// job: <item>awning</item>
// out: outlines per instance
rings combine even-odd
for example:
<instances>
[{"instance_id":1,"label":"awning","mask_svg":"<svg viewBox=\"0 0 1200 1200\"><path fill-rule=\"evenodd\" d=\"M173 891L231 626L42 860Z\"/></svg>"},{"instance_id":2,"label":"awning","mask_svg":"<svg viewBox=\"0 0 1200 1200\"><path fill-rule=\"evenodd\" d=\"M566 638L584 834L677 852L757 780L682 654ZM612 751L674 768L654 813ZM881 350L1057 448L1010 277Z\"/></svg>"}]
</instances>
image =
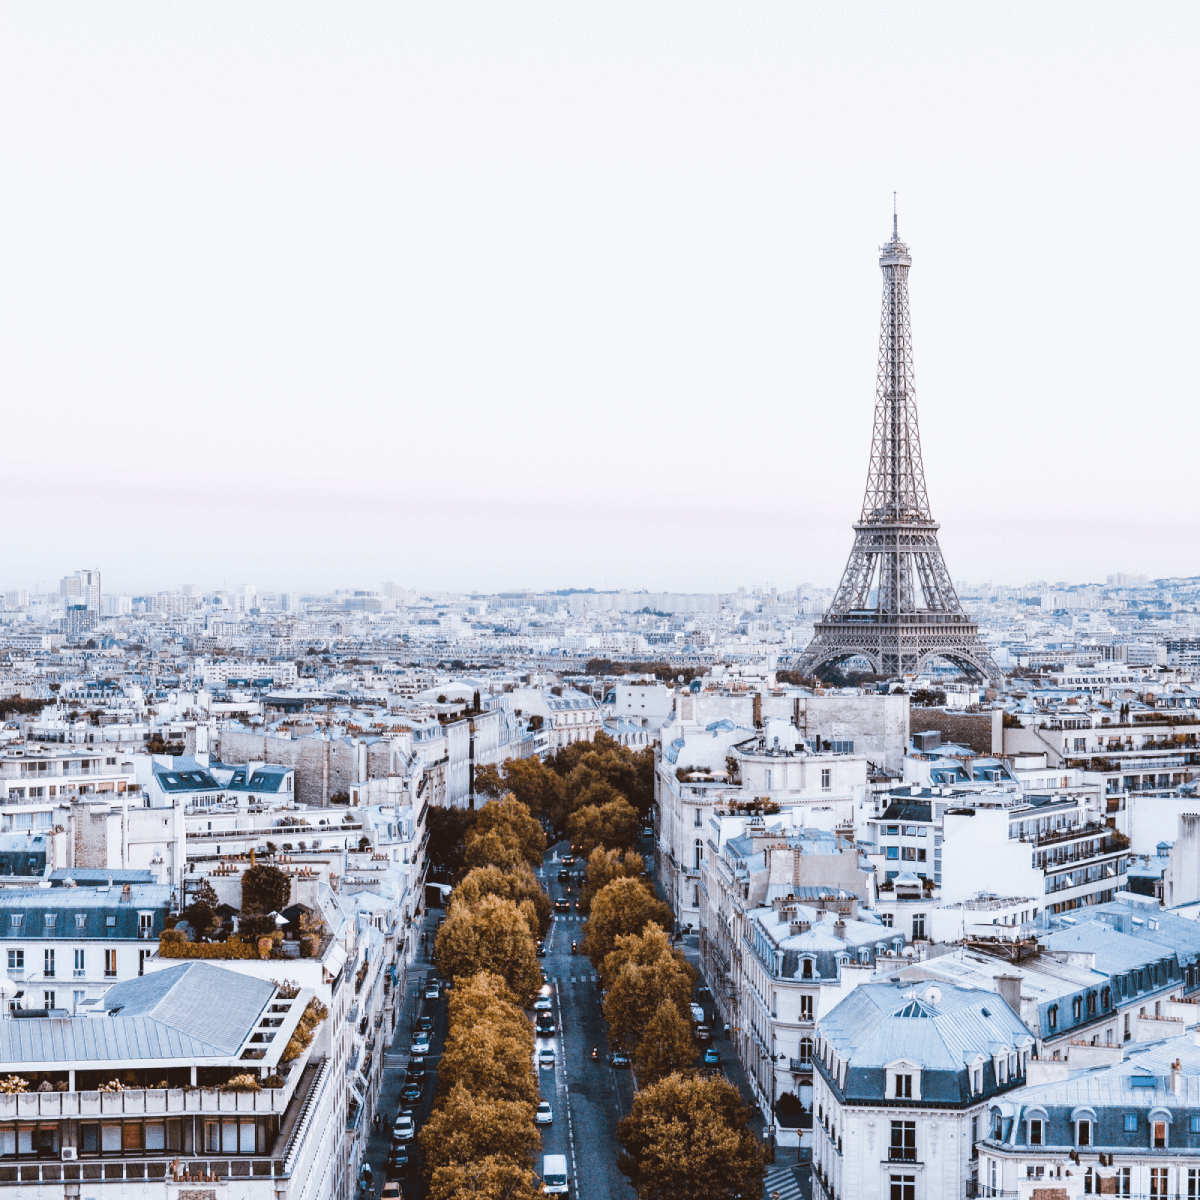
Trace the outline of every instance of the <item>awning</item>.
<instances>
[{"instance_id":1,"label":"awning","mask_svg":"<svg viewBox=\"0 0 1200 1200\"><path fill-rule=\"evenodd\" d=\"M341 973L347 958L347 953L340 943L335 942L330 949L324 964L326 970L335 978Z\"/></svg>"}]
</instances>

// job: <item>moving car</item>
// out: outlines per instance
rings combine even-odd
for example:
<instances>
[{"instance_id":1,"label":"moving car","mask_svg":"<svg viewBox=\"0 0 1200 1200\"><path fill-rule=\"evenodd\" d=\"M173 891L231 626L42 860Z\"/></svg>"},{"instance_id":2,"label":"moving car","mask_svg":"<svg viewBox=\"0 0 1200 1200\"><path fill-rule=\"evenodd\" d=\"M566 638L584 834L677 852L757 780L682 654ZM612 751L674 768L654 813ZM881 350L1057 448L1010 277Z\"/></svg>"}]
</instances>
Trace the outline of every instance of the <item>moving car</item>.
<instances>
[{"instance_id":1,"label":"moving car","mask_svg":"<svg viewBox=\"0 0 1200 1200\"><path fill-rule=\"evenodd\" d=\"M570 902L565 898L560 897L554 901L554 912L570 912Z\"/></svg>"},{"instance_id":2,"label":"moving car","mask_svg":"<svg viewBox=\"0 0 1200 1200\"><path fill-rule=\"evenodd\" d=\"M398 1116L393 1129L393 1140L397 1142L409 1142L415 1137L415 1125L411 1114L403 1113Z\"/></svg>"},{"instance_id":3,"label":"moving car","mask_svg":"<svg viewBox=\"0 0 1200 1200\"><path fill-rule=\"evenodd\" d=\"M610 1061L613 1068L628 1068L631 1062L625 1052L617 1050L612 1053Z\"/></svg>"},{"instance_id":4,"label":"moving car","mask_svg":"<svg viewBox=\"0 0 1200 1200\"><path fill-rule=\"evenodd\" d=\"M429 1053L431 1045L429 1034L425 1032L418 1032L413 1036L410 1049L413 1055L423 1056Z\"/></svg>"},{"instance_id":5,"label":"moving car","mask_svg":"<svg viewBox=\"0 0 1200 1200\"><path fill-rule=\"evenodd\" d=\"M559 882L567 882L570 878L570 873L565 867L558 870L557 878Z\"/></svg>"},{"instance_id":6,"label":"moving car","mask_svg":"<svg viewBox=\"0 0 1200 1200\"><path fill-rule=\"evenodd\" d=\"M562 856L561 862L566 866L572 866L575 862L575 857L573 853L569 853Z\"/></svg>"},{"instance_id":7,"label":"moving car","mask_svg":"<svg viewBox=\"0 0 1200 1200\"><path fill-rule=\"evenodd\" d=\"M541 1012L537 1014L536 1023L536 1032L538 1036L553 1036L555 1032L555 1025L552 1013L546 1012Z\"/></svg>"},{"instance_id":8,"label":"moving car","mask_svg":"<svg viewBox=\"0 0 1200 1200\"><path fill-rule=\"evenodd\" d=\"M542 1190L545 1195L565 1194L569 1193L569 1187L566 1156L559 1154L554 1155L546 1154L543 1159L543 1169L542 1173L543 1185Z\"/></svg>"},{"instance_id":9,"label":"moving car","mask_svg":"<svg viewBox=\"0 0 1200 1200\"><path fill-rule=\"evenodd\" d=\"M552 1011L552 1001L549 995L542 994L538 996L534 1003L534 1008L535 1012L545 1012Z\"/></svg>"},{"instance_id":10,"label":"moving car","mask_svg":"<svg viewBox=\"0 0 1200 1200\"><path fill-rule=\"evenodd\" d=\"M540 958L546 957L547 952L543 941L538 940L536 944L536 955Z\"/></svg>"},{"instance_id":11,"label":"moving car","mask_svg":"<svg viewBox=\"0 0 1200 1200\"><path fill-rule=\"evenodd\" d=\"M553 1069L555 1065L555 1052L553 1048L547 1048L539 1051L538 1058L538 1065L540 1069Z\"/></svg>"},{"instance_id":12,"label":"moving car","mask_svg":"<svg viewBox=\"0 0 1200 1200\"><path fill-rule=\"evenodd\" d=\"M721 1059L719 1051L711 1045L705 1052L703 1056L703 1063L707 1066L720 1065Z\"/></svg>"},{"instance_id":13,"label":"moving car","mask_svg":"<svg viewBox=\"0 0 1200 1200\"><path fill-rule=\"evenodd\" d=\"M400 1096L401 1102L407 1104L415 1104L420 1100L422 1093L422 1087L418 1082L406 1083L401 1091Z\"/></svg>"},{"instance_id":14,"label":"moving car","mask_svg":"<svg viewBox=\"0 0 1200 1200\"><path fill-rule=\"evenodd\" d=\"M551 1124L553 1121L553 1113L552 1108L548 1101L542 1099L537 1108L535 1114L535 1124Z\"/></svg>"}]
</instances>

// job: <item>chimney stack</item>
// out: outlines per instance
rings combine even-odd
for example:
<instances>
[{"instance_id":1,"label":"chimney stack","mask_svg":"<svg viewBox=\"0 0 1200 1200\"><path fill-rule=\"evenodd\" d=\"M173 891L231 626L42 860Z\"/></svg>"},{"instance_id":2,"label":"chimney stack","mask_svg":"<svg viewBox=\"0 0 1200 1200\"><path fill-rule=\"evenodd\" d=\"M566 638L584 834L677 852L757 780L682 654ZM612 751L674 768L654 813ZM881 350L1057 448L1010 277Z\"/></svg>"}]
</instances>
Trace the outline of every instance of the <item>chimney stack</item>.
<instances>
[{"instance_id":1,"label":"chimney stack","mask_svg":"<svg viewBox=\"0 0 1200 1200\"><path fill-rule=\"evenodd\" d=\"M997 992L1019 1018L1021 1014L1021 993L1022 977L1018 975L1007 975L995 975L994 982Z\"/></svg>"},{"instance_id":2,"label":"chimney stack","mask_svg":"<svg viewBox=\"0 0 1200 1200\"><path fill-rule=\"evenodd\" d=\"M1181 1061L1177 1058L1171 1065L1170 1085L1172 1093L1179 1094L1181 1087L1181 1073L1182 1075Z\"/></svg>"}]
</instances>

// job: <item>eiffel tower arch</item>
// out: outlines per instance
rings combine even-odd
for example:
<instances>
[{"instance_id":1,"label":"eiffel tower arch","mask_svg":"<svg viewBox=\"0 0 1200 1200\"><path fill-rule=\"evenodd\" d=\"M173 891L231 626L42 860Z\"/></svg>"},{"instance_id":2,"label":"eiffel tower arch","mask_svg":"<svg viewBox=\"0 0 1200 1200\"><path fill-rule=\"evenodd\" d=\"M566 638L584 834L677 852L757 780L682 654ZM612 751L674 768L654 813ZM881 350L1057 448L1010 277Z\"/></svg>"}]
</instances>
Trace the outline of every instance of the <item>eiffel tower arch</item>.
<instances>
[{"instance_id":1,"label":"eiffel tower arch","mask_svg":"<svg viewBox=\"0 0 1200 1200\"><path fill-rule=\"evenodd\" d=\"M830 609L815 625L814 637L795 664L803 675L857 656L868 660L877 674L888 676L920 673L936 658L948 659L965 673L1000 684L1003 677L978 635L978 626L963 609L942 556L926 490L916 410L908 292L909 249L900 239L895 216L892 239L881 248L883 295L875 409L869 469L861 515L854 527L855 543Z\"/></svg>"}]
</instances>

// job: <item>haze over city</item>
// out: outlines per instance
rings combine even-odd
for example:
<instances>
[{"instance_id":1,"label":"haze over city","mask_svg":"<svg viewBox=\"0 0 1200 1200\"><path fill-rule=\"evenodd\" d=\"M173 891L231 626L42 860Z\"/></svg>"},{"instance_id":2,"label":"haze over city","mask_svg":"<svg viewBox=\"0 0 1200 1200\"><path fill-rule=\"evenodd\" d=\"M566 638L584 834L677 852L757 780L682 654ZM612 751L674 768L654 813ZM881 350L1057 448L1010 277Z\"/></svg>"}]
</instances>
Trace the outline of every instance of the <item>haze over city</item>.
<instances>
[{"instance_id":1,"label":"haze over city","mask_svg":"<svg viewBox=\"0 0 1200 1200\"><path fill-rule=\"evenodd\" d=\"M755 583L836 582L858 513L869 448L879 304L878 256L898 192L901 235L911 247L915 372L931 500L956 579L1102 581L1109 572L1190 573L1200 535L1187 465L1198 422L1189 352L1198 304L1178 255L1190 224L1197 117L1190 90L1196 12L1171 4L1013 7L660 4L443 6L53 6L13 4L2 13L0 98L13 116L1 136L10 179L0 199L6 239L0 367L10 445L54 442L49 462L13 455L0 482L7 518L4 583L29 588L79 562L104 561L110 580L130 592L193 581L318 590L402 577L426 588L642 587L705 591Z\"/></svg>"}]
</instances>

